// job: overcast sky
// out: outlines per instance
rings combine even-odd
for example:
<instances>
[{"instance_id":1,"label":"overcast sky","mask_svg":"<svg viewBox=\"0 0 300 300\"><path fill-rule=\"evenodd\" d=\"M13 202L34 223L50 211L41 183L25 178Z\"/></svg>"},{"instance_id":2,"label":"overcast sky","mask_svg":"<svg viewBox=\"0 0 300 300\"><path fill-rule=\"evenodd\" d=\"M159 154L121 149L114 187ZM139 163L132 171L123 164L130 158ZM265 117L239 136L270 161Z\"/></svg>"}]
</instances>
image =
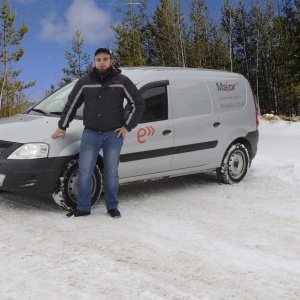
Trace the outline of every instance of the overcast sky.
<instances>
[{"instance_id":1,"label":"overcast sky","mask_svg":"<svg viewBox=\"0 0 300 300\"><path fill-rule=\"evenodd\" d=\"M115 5L126 5L126 0L66 0L62 1L44 0L9 0L13 10L17 12L17 16L16 25L19 27L24 20L29 27L29 31L23 40L22 45L25 50L25 55L17 66L23 69L20 78L26 82L30 81L37 80L37 85L29 90L35 99L45 94L46 90L49 90L51 84L57 84L62 78L62 68L68 66L64 54L64 50L71 50L71 41L77 29L80 30L85 39L85 45L83 50L89 53L93 56L94 51L99 47L113 46L114 33L110 28L110 24L116 22L122 18L122 14L116 12ZM212 16L218 18L220 15L220 7L224 4L225 0L208 0L207 2ZM148 0L149 10L154 10L160 0ZM132 2L138 3L138 0L133 0ZM186 5L186 0L181 2Z\"/></svg>"}]
</instances>

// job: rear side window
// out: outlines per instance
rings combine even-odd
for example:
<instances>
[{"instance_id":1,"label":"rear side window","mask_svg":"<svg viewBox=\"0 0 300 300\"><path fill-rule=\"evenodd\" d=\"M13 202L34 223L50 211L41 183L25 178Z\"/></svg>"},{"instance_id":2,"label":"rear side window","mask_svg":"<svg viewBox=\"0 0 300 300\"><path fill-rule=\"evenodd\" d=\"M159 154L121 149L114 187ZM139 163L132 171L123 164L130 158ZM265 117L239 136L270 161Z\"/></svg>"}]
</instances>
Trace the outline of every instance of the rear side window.
<instances>
[{"instance_id":1,"label":"rear side window","mask_svg":"<svg viewBox=\"0 0 300 300\"><path fill-rule=\"evenodd\" d=\"M174 81L172 84L173 93L174 113L174 118L177 118L194 116L212 114L212 107L211 98L207 87L205 83L200 81L195 82L191 81Z\"/></svg>"},{"instance_id":2,"label":"rear side window","mask_svg":"<svg viewBox=\"0 0 300 300\"><path fill-rule=\"evenodd\" d=\"M145 102L145 109L142 117L140 123L152 122L166 120L168 119L168 103L167 88L164 84L163 86L158 86L145 89L142 93L143 98Z\"/></svg>"}]
</instances>

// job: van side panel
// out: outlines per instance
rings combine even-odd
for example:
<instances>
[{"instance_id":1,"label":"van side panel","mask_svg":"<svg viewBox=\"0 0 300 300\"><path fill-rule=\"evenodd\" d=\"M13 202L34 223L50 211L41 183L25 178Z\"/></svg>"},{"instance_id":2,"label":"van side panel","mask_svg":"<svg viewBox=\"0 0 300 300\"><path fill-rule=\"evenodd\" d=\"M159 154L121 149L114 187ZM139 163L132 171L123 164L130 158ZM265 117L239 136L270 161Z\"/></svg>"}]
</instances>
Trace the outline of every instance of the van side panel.
<instances>
[{"instance_id":1,"label":"van side panel","mask_svg":"<svg viewBox=\"0 0 300 300\"><path fill-rule=\"evenodd\" d=\"M212 102L210 95L204 80L199 80L189 77L171 81L172 95L173 117L175 137L174 148L178 148L184 145L185 147L185 151L175 152L172 161L171 170L201 166L209 164L215 155L218 139L214 123L218 121L217 115L213 115Z\"/></svg>"},{"instance_id":2,"label":"van side panel","mask_svg":"<svg viewBox=\"0 0 300 300\"><path fill-rule=\"evenodd\" d=\"M249 83L242 75L234 74L237 76L230 77L225 80L209 80L208 83L209 89L212 95L214 112L219 114L220 126L219 125L220 135L219 146L218 151L215 157L215 162L214 167L220 166L223 157L226 150L234 141L239 139L247 141L251 145L251 148L256 147L250 151L252 155L256 152L257 142L258 138L250 141L247 138L249 132L256 132L256 115L255 104Z\"/></svg>"},{"instance_id":3,"label":"van side panel","mask_svg":"<svg viewBox=\"0 0 300 300\"><path fill-rule=\"evenodd\" d=\"M212 96L213 102L214 113L221 113L221 114L234 112L238 112L244 109L247 103L246 84L245 80L242 78L228 78L226 79L222 78L220 79L208 80L207 83Z\"/></svg>"}]
</instances>

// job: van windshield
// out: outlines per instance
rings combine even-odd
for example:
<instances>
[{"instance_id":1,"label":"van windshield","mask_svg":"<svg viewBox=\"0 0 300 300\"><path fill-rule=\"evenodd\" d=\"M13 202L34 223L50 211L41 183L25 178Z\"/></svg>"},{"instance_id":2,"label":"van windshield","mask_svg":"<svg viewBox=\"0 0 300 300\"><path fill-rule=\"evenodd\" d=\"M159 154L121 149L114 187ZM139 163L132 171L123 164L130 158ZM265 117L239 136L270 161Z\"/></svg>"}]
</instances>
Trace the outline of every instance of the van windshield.
<instances>
[{"instance_id":1,"label":"van windshield","mask_svg":"<svg viewBox=\"0 0 300 300\"><path fill-rule=\"evenodd\" d=\"M41 113L45 115L51 115L56 116L54 115L60 116L63 110L68 99L68 95L69 95L76 82L77 81L74 81L69 84L61 88L40 102L34 107L30 110L30 112L37 113ZM77 111L76 116L78 117L82 117L83 113L83 104Z\"/></svg>"}]
</instances>

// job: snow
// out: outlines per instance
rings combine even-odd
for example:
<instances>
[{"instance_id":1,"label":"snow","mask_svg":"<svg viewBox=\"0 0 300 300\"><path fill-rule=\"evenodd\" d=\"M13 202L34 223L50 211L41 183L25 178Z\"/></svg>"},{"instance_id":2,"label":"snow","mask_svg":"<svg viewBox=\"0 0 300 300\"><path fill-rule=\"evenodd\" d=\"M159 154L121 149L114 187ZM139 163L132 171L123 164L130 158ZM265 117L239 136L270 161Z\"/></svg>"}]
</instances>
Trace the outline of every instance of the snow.
<instances>
[{"instance_id":1,"label":"snow","mask_svg":"<svg viewBox=\"0 0 300 300\"><path fill-rule=\"evenodd\" d=\"M247 175L241 183L233 185L224 185L219 183L214 173L203 173L189 176L127 184L119 188L121 219L112 219L107 215L102 198L89 217L66 219L65 214L51 199L5 193L0 194L0 263L0 299L179 299L200 299L204 300L227 299L273 299L300 299L300 207L299 194L300 172L300 122L274 121L261 120L258 152Z\"/></svg>"}]
</instances>

